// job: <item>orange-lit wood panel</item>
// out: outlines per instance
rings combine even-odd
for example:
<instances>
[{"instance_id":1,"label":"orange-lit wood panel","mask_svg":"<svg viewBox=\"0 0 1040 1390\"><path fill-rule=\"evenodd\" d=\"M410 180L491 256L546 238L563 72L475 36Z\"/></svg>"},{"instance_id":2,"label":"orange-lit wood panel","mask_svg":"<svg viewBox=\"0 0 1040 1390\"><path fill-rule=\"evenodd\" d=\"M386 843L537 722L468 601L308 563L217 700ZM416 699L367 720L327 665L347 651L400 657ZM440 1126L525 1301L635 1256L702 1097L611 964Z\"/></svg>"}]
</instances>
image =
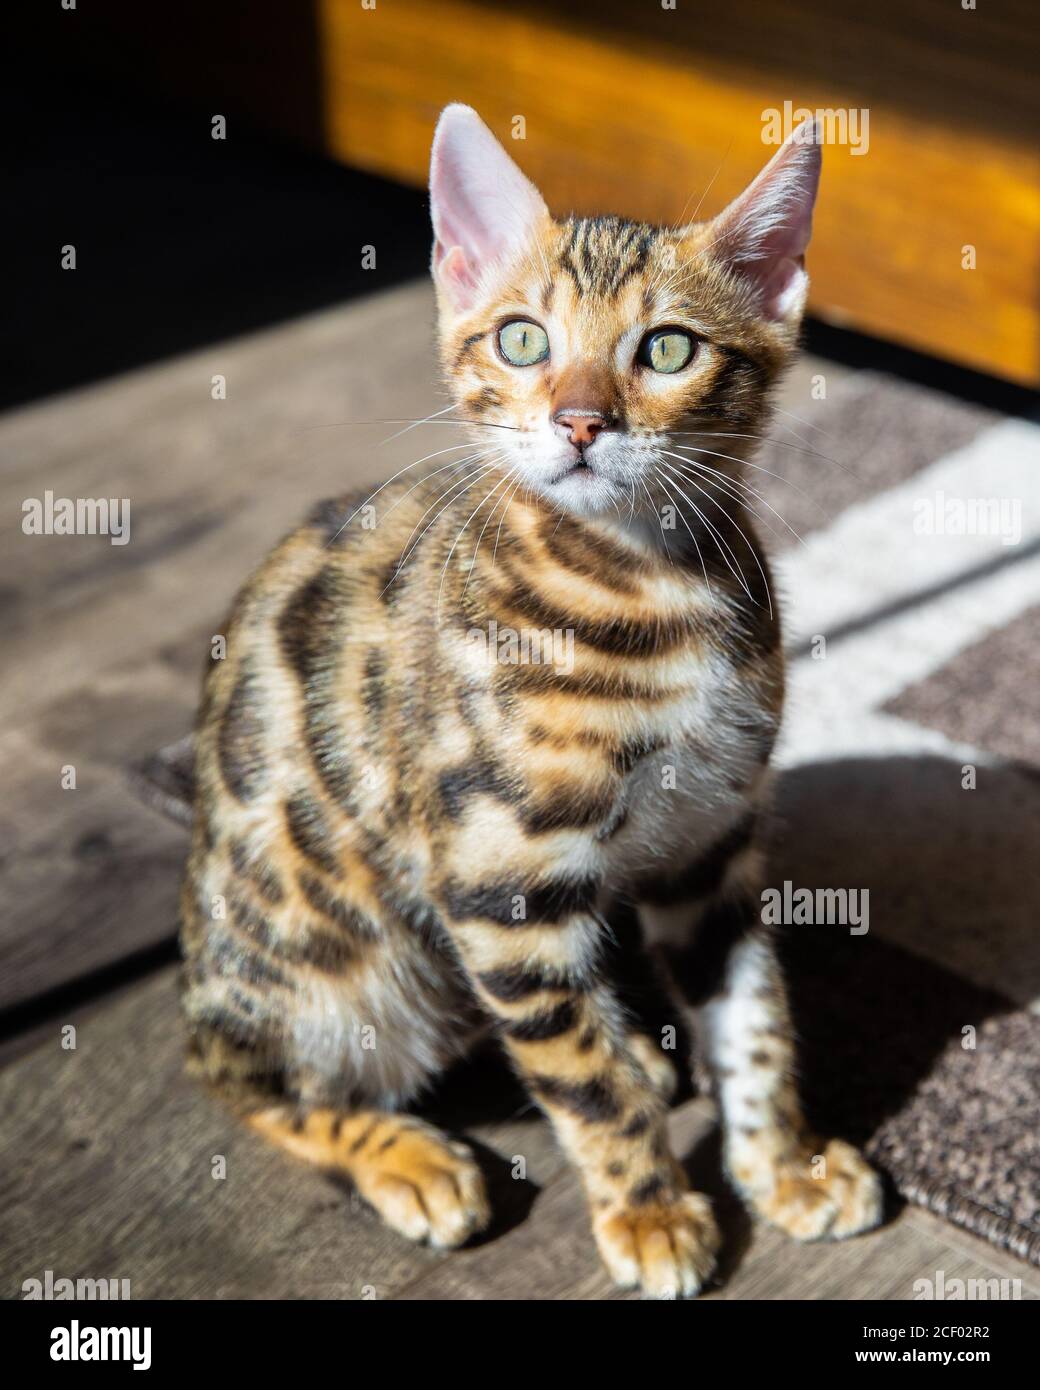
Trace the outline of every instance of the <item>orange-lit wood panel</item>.
<instances>
[{"instance_id":1,"label":"orange-lit wood panel","mask_svg":"<svg viewBox=\"0 0 1040 1390\"><path fill-rule=\"evenodd\" d=\"M1028 384L1040 384L1040 178L1030 80L1023 61L1037 26L1030 4L1003 4L998 19L927 0L891 7L744 0L716 7L622 3L541 7L444 0L377 0L373 10L354 0L318 0L317 20L325 146L341 160L412 182L424 181L432 126L439 108L452 99L474 104L559 211L616 211L658 221L714 213L741 188L772 152L762 141L763 111L790 100L795 107L867 109L868 141L863 155L836 145L825 150L825 172L810 262L813 312L824 318ZM524 117L524 139L511 138L517 116ZM965 246L974 247L975 267L964 268Z\"/></svg>"}]
</instances>

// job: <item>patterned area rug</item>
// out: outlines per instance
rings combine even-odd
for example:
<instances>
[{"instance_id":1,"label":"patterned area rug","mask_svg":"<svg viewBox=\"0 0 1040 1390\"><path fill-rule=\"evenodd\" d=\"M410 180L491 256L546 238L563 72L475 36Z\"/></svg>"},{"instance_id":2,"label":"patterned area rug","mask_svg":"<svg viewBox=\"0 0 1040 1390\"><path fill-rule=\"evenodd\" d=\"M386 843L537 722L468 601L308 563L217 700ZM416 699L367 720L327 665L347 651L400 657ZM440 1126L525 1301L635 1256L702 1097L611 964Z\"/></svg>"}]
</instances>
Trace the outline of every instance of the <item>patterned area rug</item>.
<instances>
[{"instance_id":1,"label":"patterned area rug","mask_svg":"<svg viewBox=\"0 0 1040 1390\"><path fill-rule=\"evenodd\" d=\"M787 925L784 936L807 1102L815 1124L863 1143L902 1197L1040 1265L1040 854L1040 737L1035 698L1040 679L1040 429L881 375L843 372L810 361L785 399L801 402L757 459L763 523L774 530L777 573L784 592L792 675L788 716L778 760L774 885L858 893L865 924ZM142 794L176 820L190 819L190 739L157 753L137 779ZM822 376L826 398L809 388Z\"/></svg>"}]
</instances>

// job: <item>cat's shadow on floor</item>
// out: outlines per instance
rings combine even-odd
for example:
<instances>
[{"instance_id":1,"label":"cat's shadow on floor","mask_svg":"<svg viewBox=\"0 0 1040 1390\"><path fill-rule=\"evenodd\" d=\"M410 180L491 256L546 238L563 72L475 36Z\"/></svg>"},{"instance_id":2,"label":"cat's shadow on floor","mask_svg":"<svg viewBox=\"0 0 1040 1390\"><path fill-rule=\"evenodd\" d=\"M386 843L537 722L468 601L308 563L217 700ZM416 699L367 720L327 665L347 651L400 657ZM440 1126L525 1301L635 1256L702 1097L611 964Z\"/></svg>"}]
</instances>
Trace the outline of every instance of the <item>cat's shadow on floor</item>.
<instances>
[{"instance_id":1,"label":"cat's shadow on floor","mask_svg":"<svg viewBox=\"0 0 1040 1390\"><path fill-rule=\"evenodd\" d=\"M849 759L801 766L780 774L770 880L778 888L869 890L867 932L851 932L847 923L784 926L783 951L797 1036L802 1090L810 1121L821 1133L836 1134L863 1145L908 1104L951 1040L1040 992L1040 947L1034 927L1040 905L1040 870L1035 853L1040 823L1040 784L1025 769L979 768L975 790L964 787L962 766L944 757ZM513 1119L545 1122L492 1044L449 1075L424 1109L455 1130ZM718 1131L714 1129L684 1159L694 1187L712 1196L725 1237L719 1280L724 1283L741 1261L750 1241L751 1222L723 1174ZM479 1145L497 1217L483 1241L494 1239L524 1220L538 1194L531 1183L515 1181L509 1163ZM650 1011L652 1029L671 1013L641 977L631 1001L639 1012ZM622 940L633 927L629 919L612 923ZM890 1192L889 1220L899 1204Z\"/></svg>"}]
</instances>

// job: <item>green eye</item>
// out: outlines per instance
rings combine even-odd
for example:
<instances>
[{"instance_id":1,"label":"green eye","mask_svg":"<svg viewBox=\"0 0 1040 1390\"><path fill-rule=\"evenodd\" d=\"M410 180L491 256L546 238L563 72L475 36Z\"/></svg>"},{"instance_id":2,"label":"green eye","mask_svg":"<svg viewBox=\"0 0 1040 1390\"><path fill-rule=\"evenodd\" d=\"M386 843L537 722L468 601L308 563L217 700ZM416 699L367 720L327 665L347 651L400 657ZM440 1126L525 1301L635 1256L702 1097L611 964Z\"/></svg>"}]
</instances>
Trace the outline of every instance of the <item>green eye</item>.
<instances>
[{"instance_id":1,"label":"green eye","mask_svg":"<svg viewBox=\"0 0 1040 1390\"><path fill-rule=\"evenodd\" d=\"M513 365L520 367L532 365L547 358L549 353L549 341L546 332L539 326L529 321L517 320L508 323L501 328L498 335L499 348L506 360Z\"/></svg>"},{"instance_id":2,"label":"green eye","mask_svg":"<svg viewBox=\"0 0 1040 1390\"><path fill-rule=\"evenodd\" d=\"M653 332L644 338L637 354L637 361L658 373L669 374L679 371L689 363L696 351L696 343L692 336L683 330L667 329Z\"/></svg>"}]
</instances>

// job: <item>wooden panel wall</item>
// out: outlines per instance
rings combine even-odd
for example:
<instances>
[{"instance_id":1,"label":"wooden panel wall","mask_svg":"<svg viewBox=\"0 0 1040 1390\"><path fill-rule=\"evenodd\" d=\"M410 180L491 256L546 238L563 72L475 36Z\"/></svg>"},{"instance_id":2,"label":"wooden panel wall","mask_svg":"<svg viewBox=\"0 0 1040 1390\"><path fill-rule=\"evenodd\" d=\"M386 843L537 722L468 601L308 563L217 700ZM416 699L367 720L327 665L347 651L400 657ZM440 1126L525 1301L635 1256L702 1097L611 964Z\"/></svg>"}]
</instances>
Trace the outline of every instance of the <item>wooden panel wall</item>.
<instances>
[{"instance_id":1,"label":"wooden panel wall","mask_svg":"<svg viewBox=\"0 0 1040 1390\"><path fill-rule=\"evenodd\" d=\"M80 20L86 59L220 111L237 112L367 170L422 185L436 112L450 100L469 101L508 144L517 115L525 119L525 138L509 145L557 211L616 211L659 221L714 213L749 180L773 150L762 141L762 111L781 106L866 109L869 122L866 153L835 145L825 150L825 172L811 256L812 309L818 316L1021 383L1040 386L1040 167L1036 70L1040 43L1040 6L1033 0L505 0L227 0L220 5L184 0L160 32L133 0L109 0ZM963 266L967 246L974 247L975 268Z\"/></svg>"},{"instance_id":2,"label":"wooden panel wall","mask_svg":"<svg viewBox=\"0 0 1040 1390\"><path fill-rule=\"evenodd\" d=\"M1036 86L1028 54L1036 51L1038 6L1015 0L966 12L956 0L863 5L822 0L729 0L711 5L678 0L674 11L652 1L618 0L540 6L453 0L377 0L373 10L354 0L319 0L326 144L342 160L413 182L424 181L432 124L440 105L464 99L477 108L558 210L615 211L662 221L716 212L773 152L762 140L762 112L790 100L795 107L868 109L866 153L829 147L810 266L816 315L1024 383L1040 383L1040 169L1036 141ZM525 139L510 143L514 116L525 117ZM961 265L968 245L975 247L975 269Z\"/></svg>"}]
</instances>

